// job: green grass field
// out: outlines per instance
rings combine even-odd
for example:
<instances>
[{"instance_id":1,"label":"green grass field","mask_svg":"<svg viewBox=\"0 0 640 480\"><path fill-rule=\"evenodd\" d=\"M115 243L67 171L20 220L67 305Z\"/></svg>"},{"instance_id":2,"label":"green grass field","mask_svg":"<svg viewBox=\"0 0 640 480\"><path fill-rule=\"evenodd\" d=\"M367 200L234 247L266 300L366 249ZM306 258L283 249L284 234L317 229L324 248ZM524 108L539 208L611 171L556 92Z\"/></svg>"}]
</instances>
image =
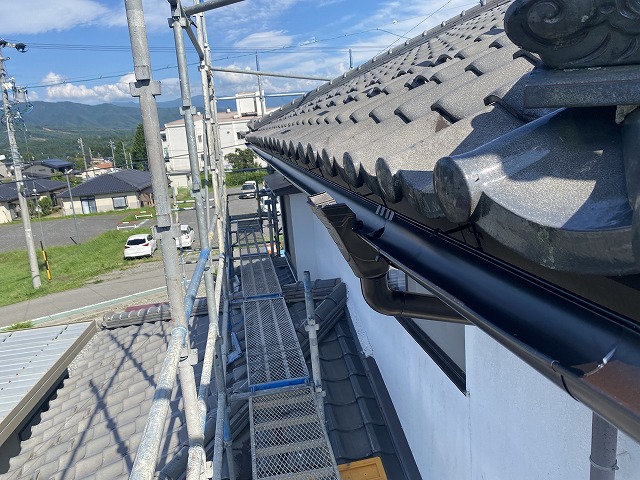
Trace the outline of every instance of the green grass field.
<instances>
[{"instance_id":1,"label":"green grass field","mask_svg":"<svg viewBox=\"0 0 640 480\"><path fill-rule=\"evenodd\" d=\"M27 251L17 251L0 254L0 291L4 292L0 299L0 306L3 306L47 295L51 293L67 290L79 287L100 275L115 270L129 267L141 262L156 261L152 259L123 260L124 243L132 231L109 231L92 240L79 245L56 247L47 248L47 254L51 270L52 278L49 282L47 278L41 251L37 250L42 286L38 291L33 289L28 260ZM150 233L150 229L139 229L134 233Z\"/></svg>"}]
</instances>

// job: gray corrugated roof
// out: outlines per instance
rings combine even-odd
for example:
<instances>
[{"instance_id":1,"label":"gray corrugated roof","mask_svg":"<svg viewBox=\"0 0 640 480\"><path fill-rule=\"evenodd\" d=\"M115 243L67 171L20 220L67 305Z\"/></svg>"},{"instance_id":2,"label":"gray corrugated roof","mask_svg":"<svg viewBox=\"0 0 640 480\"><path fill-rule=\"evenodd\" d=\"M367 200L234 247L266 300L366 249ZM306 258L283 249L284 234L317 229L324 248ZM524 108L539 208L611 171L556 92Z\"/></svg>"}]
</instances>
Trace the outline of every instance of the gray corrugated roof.
<instances>
[{"instance_id":1,"label":"gray corrugated roof","mask_svg":"<svg viewBox=\"0 0 640 480\"><path fill-rule=\"evenodd\" d=\"M0 442L5 425L18 414L15 410L25 397L33 396L36 388L51 375L51 371L57 363L82 335L90 329L91 325L86 323L9 332L0 332Z\"/></svg>"},{"instance_id":2,"label":"gray corrugated roof","mask_svg":"<svg viewBox=\"0 0 640 480\"><path fill-rule=\"evenodd\" d=\"M246 139L258 148L285 161L293 162L338 184L348 186L390 208L436 228L472 221L497 242L548 268L579 273L620 275L640 272L640 267L631 250L632 213L626 191L626 180L620 139L622 127L614 122L614 109L578 109L558 110L524 108L524 87L531 71L541 63L536 55L520 50L504 33L504 16L510 1L488 1L421 35L330 82L255 123Z\"/></svg>"},{"instance_id":3,"label":"gray corrugated roof","mask_svg":"<svg viewBox=\"0 0 640 480\"><path fill-rule=\"evenodd\" d=\"M77 186L71 190L72 195L75 197L117 193L142 192L151 186L151 175L149 171L129 170L121 170L116 172L100 175L85 182ZM62 198L68 198L68 191L58 195Z\"/></svg>"}]
</instances>

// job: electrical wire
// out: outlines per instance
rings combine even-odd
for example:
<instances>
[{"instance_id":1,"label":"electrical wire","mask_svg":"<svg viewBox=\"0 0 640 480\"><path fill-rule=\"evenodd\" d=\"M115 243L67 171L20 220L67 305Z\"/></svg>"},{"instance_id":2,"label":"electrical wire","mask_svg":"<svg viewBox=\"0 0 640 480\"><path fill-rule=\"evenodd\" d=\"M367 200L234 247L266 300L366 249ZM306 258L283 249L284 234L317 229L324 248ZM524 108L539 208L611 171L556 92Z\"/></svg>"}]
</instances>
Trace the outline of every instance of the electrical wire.
<instances>
[{"instance_id":1,"label":"electrical wire","mask_svg":"<svg viewBox=\"0 0 640 480\"><path fill-rule=\"evenodd\" d=\"M402 37L404 37L410 33L424 23L430 18L434 16L437 13L443 10L446 6L450 4L453 0L448 0L438 8L425 17L418 23L414 26L405 32ZM384 49L379 52L380 54L390 49L394 45L398 42L401 37L400 37L395 40L388 46Z\"/></svg>"},{"instance_id":2,"label":"electrical wire","mask_svg":"<svg viewBox=\"0 0 640 480\"><path fill-rule=\"evenodd\" d=\"M350 50L357 52L372 52L377 51L379 47L372 45L366 45L335 47L309 47L318 43L328 42L378 31L388 34L397 36L396 40L383 50L378 52L379 54L389 49L401 39L409 39L407 35L417 28L434 15L442 10L454 0L447 0L443 5L425 17L413 17L401 21L405 22L417 18L423 19L402 35L400 35L381 28L386 26L393 25L398 22L391 22L372 28L325 38L315 39L295 45L284 46L265 49L259 49L244 47L212 47L213 52L238 52L237 55L219 56L211 61L218 62L250 57L258 54L274 54L286 51L290 54L308 54L314 52L346 52ZM59 49L94 52L100 51L111 52L130 52L130 46L78 44L64 44L34 43L29 45L30 48L49 50ZM87 77L80 77L62 80L58 82L50 82L28 85L28 89L38 89L77 83L85 83L122 77L131 74L131 71L116 73L95 75ZM171 52L175 50L173 46L165 47L157 46L148 48L153 52ZM177 65L165 65L167 66L153 68L152 72L158 72L177 69ZM191 67L200 65L199 61L186 64ZM461 7L466 7L473 4L466 4Z\"/></svg>"}]
</instances>

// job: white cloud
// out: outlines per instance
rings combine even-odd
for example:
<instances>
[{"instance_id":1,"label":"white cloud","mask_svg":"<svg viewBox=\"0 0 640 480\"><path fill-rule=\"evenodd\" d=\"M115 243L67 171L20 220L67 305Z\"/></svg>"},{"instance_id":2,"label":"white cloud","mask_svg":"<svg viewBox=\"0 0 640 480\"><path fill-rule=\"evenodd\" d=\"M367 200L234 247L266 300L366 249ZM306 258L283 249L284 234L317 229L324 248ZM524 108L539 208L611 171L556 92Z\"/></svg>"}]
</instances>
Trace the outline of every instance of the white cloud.
<instances>
[{"instance_id":1,"label":"white cloud","mask_svg":"<svg viewBox=\"0 0 640 480\"><path fill-rule=\"evenodd\" d=\"M22 8L5 6L0 17L0 31L4 35L33 34L69 30L81 26L97 25L107 27L126 27L127 23L124 2L109 2L94 0L66 0L62 1L42 0L31 0L20 5ZM167 27L166 19L170 16L170 8L166 0L143 0L143 6L147 28Z\"/></svg>"},{"instance_id":2,"label":"white cloud","mask_svg":"<svg viewBox=\"0 0 640 480\"><path fill-rule=\"evenodd\" d=\"M47 0L32 0L23 4L22 2L19 9L17 3L10 8L6 4L0 16L0 30L4 35L27 34L33 34L51 31L60 31L69 29L80 25L93 23L97 19L110 12L105 6L94 0L66 0L62 2Z\"/></svg>"},{"instance_id":3,"label":"white cloud","mask_svg":"<svg viewBox=\"0 0 640 480\"><path fill-rule=\"evenodd\" d=\"M49 84L52 86L46 87L46 96L48 101L70 101L93 104L111 102L131 98L129 90L129 83L135 79L132 73L121 77L116 83L98 85L90 87L82 84L77 84L65 83L65 79L60 75L51 71L42 81L43 84Z\"/></svg>"},{"instance_id":4,"label":"white cloud","mask_svg":"<svg viewBox=\"0 0 640 480\"><path fill-rule=\"evenodd\" d=\"M258 48L262 49L267 48L278 48L291 45L292 41L292 36L286 34L286 32L282 30L269 30L271 31L258 32L248 35L235 43L235 47L248 48Z\"/></svg>"},{"instance_id":5,"label":"white cloud","mask_svg":"<svg viewBox=\"0 0 640 480\"><path fill-rule=\"evenodd\" d=\"M288 10L297 4L305 2L309 0L254 0L237 3L217 10L215 15L207 17L208 29L212 27L219 31L229 31L230 36L234 34L228 29L229 25L233 25L233 29L243 35L247 32L268 28L272 28L274 20L286 17Z\"/></svg>"}]
</instances>

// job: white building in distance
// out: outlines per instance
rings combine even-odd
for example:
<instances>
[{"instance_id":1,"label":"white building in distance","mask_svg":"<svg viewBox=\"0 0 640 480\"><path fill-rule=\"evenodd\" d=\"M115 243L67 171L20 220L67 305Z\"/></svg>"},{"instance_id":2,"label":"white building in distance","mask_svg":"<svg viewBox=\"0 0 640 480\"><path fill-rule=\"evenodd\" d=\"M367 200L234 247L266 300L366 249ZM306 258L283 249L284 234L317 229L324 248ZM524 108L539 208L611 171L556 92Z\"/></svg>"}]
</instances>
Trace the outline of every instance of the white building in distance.
<instances>
[{"instance_id":1,"label":"white building in distance","mask_svg":"<svg viewBox=\"0 0 640 480\"><path fill-rule=\"evenodd\" d=\"M218 119L222 152L223 156L233 152L237 149L243 149L247 147L242 134L248 131L247 123L263 115L257 91L248 93L236 94L236 111L218 112ZM188 186L190 177L190 167L184 119L166 123L161 131L161 135L166 168L173 185L180 187ZM199 114L194 117L198 157L200 161L200 171L204 169L204 145L205 141L203 115Z\"/></svg>"}]
</instances>

